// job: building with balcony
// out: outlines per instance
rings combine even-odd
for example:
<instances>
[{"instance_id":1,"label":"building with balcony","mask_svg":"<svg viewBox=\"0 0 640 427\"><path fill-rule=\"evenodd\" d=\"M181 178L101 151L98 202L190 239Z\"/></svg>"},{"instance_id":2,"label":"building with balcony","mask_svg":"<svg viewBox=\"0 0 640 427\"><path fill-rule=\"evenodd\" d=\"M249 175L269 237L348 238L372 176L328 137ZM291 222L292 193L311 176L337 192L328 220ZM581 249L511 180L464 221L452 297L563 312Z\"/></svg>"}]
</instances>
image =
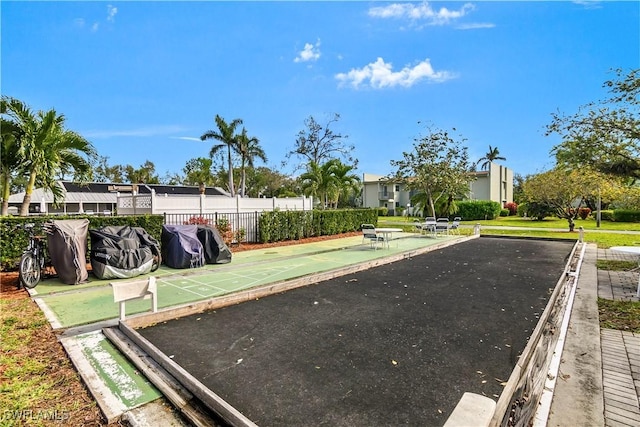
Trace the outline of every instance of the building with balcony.
<instances>
[{"instance_id":1,"label":"building with balcony","mask_svg":"<svg viewBox=\"0 0 640 427\"><path fill-rule=\"evenodd\" d=\"M410 201L413 194L402 184L387 180L387 177L379 175L363 173L363 207L374 208L386 208L390 215L399 215L409 209L410 214L414 214L410 205ZM498 202L502 206L513 201L513 180L514 176L512 170L496 163L491 163L488 170L474 172L475 180L471 182L469 191L464 200L486 200Z\"/></svg>"}]
</instances>

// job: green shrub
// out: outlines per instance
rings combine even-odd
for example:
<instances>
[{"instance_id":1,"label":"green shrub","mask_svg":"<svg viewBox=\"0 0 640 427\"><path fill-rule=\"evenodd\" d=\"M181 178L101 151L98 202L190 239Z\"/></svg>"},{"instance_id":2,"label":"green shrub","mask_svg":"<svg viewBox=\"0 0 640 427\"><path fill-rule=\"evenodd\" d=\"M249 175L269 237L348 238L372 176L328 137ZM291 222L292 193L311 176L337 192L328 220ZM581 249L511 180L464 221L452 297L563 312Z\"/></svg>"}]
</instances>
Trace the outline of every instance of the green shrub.
<instances>
[{"instance_id":1,"label":"green shrub","mask_svg":"<svg viewBox=\"0 0 640 427\"><path fill-rule=\"evenodd\" d=\"M500 215L501 207L499 203L494 201L463 201L457 202L458 210L456 215L461 217L465 220L476 220L495 219Z\"/></svg>"},{"instance_id":2,"label":"green shrub","mask_svg":"<svg viewBox=\"0 0 640 427\"><path fill-rule=\"evenodd\" d=\"M499 216L502 217L506 217L510 216L510 210L508 209L501 209L500 212Z\"/></svg>"},{"instance_id":3,"label":"green shrub","mask_svg":"<svg viewBox=\"0 0 640 427\"><path fill-rule=\"evenodd\" d=\"M640 222L640 211L632 210L616 209L613 213L613 217L614 221L619 222Z\"/></svg>"},{"instance_id":4,"label":"green shrub","mask_svg":"<svg viewBox=\"0 0 640 427\"><path fill-rule=\"evenodd\" d=\"M541 221L546 217L550 216L554 216L555 214L554 210L547 205L543 203L533 202L527 203L527 208L526 213L528 217L536 219Z\"/></svg>"},{"instance_id":5,"label":"green shrub","mask_svg":"<svg viewBox=\"0 0 640 427\"><path fill-rule=\"evenodd\" d=\"M360 230L361 224L366 223L377 224L378 209L341 209L336 210L290 211L283 211L263 212L259 219L259 242L266 243L289 240L298 240L302 238L326 235L331 235Z\"/></svg>"},{"instance_id":6,"label":"green shrub","mask_svg":"<svg viewBox=\"0 0 640 427\"><path fill-rule=\"evenodd\" d=\"M380 216L388 216L389 212L388 208L383 207L379 207L378 209L377 207L377 215Z\"/></svg>"},{"instance_id":7,"label":"green shrub","mask_svg":"<svg viewBox=\"0 0 640 427\"><path fill-rule=\"evenodd\" d=\"M612 210L601 210L600 214L601 216L601 220L606 221L614 221L614 211Z\"/></svg>"},{"instance_id":8,"label":"green shrub","mask_svg":"<svg viewBox=\"0 0 640 427\"><path fill-rule=\"evenodd\" d=\"M522 203L517 206L517 215L520 217L524 217L527 213L528 204L526 203Z\"/></svg>"}]
</instances>

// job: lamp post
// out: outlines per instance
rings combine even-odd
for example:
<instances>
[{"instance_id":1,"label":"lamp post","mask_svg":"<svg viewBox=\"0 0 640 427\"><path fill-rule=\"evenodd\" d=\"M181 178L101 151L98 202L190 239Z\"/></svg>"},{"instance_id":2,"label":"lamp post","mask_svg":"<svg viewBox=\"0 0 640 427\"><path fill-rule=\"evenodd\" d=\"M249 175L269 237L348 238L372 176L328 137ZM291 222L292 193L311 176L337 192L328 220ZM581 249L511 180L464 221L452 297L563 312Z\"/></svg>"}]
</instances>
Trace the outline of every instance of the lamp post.
<instances>
[{"instance_id":1,"label":"lamp post","mask_svg":"<svg viewBox=\"0 0 640 427\"><path fill-rule=\"evenodd\" d=\"M411 216L410 215L410 212L411 204L409 203L407 203L407 217Z\"/></svg>"}]
</instances>

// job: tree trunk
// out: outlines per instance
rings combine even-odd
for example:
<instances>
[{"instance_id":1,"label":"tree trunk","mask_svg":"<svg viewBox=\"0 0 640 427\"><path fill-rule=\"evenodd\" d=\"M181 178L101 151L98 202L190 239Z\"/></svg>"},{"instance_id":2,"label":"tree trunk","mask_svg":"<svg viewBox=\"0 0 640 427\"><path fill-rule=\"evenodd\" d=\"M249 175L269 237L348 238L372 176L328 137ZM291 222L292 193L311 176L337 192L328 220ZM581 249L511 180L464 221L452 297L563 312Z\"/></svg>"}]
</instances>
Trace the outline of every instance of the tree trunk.
<instances>
[{"instance_id":1,"label":"tree trunk","mask_svg":"<svg viewBox=\"0 0 640 427\"><path fill-rule=\"evenodd\" d=\"M36 172L31 170L28 183L25 190L25 194L22 205L20 211L20 216L28 216L29 212L29 208L31 201L31 197L34 189L36 177Z\"/></svg>"},{"instance_id":2,"label":"tree trunk","mask_svg":"<svg viewBox=\"0 0 640 427\"><path fill-rule=\"evenodd\" d=\"M228 149L228 163L229 183L229 190L232 197L236 196L235 195L233 176L233 169L231 155L231 147L229 144Z\"/></svg>"},{"instance_id":3,"label":"tree trunk","mask_svg":"<svg viewBox=\"0 0 640 427\"><path fill-rule=\"evenodd\" d=\"M10 173L6 173L4 177L3 184L4 182L3 193L2 209L1 214L3 216L7 216L8 214L8 207L10 194L10 190L11 178L9 174Z\"/></svg>"}]
</instances>

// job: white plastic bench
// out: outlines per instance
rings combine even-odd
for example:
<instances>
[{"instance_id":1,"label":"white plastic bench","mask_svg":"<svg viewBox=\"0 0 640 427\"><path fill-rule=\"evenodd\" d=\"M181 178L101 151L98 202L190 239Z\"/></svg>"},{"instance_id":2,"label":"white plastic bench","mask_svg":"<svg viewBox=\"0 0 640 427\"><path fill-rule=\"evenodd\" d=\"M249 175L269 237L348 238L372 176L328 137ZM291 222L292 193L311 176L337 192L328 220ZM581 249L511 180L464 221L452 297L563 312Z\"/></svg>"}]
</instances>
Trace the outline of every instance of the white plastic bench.
<instances>
[{"instance_id":1,"label":"white plastic bench","mask_svg":"<svg viewBox=\"0 0 640 427\"><path fill-rule=\"evenodd\" d=\"M112 282L109 284L113 287L114 302L119 303L119 316L120 320L125 320L125 302L130 300L139 299L152 299L152 308L153 312L157 312L157 292L156 277L152 276L146 279L122 282Z\"/></svg>"}]
</instances>

